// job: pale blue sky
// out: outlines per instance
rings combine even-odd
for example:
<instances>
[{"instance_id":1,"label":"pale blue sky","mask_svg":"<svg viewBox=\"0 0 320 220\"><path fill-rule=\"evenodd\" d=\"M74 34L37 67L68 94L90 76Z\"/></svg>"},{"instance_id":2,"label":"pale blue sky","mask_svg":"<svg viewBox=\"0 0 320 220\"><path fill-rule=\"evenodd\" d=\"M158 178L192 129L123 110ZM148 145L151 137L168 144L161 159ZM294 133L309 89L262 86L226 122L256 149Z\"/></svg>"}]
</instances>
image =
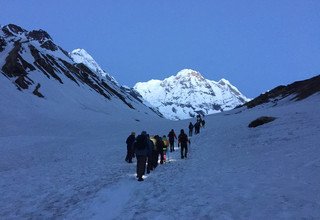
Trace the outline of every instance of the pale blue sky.
<instances>
[{"instance_id":1,"label":"pale blue sky","mask_svg":"<svg viewBox=\"0 0 320 220\"><path fill-rule=\"evenodd\" d=\"M174 74L184 68L190 68L201 72L206 78L217 81L222 78L226 78L248 97L253 97L280 84L286 84L320 74L320 0L302 0L223 0L219 1L211 0L116 0L112 1L108 0L58 0L54 1L32 0L0 0L0 24L14 23L28 30L37 29L44 29L51 35L55 42L68 51L78 48L84 48L95 58L100 65L118 80L120 84L132 86L139 81L146 81L150 79L162 79Z\"/></svg>"}]
</instances>

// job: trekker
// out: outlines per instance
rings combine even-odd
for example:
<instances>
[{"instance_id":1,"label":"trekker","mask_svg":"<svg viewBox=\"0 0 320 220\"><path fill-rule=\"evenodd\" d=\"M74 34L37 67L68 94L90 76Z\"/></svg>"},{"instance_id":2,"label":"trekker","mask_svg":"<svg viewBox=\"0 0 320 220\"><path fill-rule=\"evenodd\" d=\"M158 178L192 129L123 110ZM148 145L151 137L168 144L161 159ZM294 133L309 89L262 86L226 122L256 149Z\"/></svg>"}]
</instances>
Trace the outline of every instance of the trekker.
<instances>
[{"instance_id":1,"label":"trekker","mask_svg":"<svg viewBox=\"0 0 320 220\"><path fill-rule=\"evenodd\" d=\"M153 143L153 146L151 156L151 165L153 169L151 170L155 170L155 169L158 165L158 153L156 145L156 141L155 137L150 137L150 139Z\"/></svg>"},{"instance_id":2,"label":"trekker","mask_svg":"<svg viewBox=\"0 0 320 220\"><path fill-rule=\"evenodd\" d=\"M142 181L145 180L141 177L145 174L146 162L147 156L149 153L151 149L149 149L149 144L147 135L146 131L143 131L137 138L135 144L134 142L134 147L137 160L137 175L138 181Z\"/></svg>"},{"instance_id":3,"label":"trekker","mask_svg":"<svg viewBox=\"0 0 320 220\"><path fill-rule=\"evenodd\" d=\"M189 136L192 136L193 132L194 125L190 122L189 125Z\"/></svg>"},{"instance_id":4,"label":"trekker","mask_svg":"<svg viewBox=\"0 0 320 220\"><path fill-rule=\"evenodd\" d=\"M194 126L195 130L195 134L199 134L200 132L200 122L198 122L200 121L196 122Z\"/></svg>"},{"instance_id":5,"label":"trekker","mask_svg":"<svg viewBox=\"0 0 320 220\"><path fill-rule=\"evenodd\" d=\"M153 150L155 147L154 143L152 139L149 135L149 134L147 135L148 139L149 149L152 149L148 152L147 159L147 174L151 173L149 172L155 169L154 165L154 161Z\"/></svg>"},{"instance_id":6,"label":"trekker","mask_svg":"<svg viewBox=\"0 0 320 220\"><path fill-rule=\"evenodd\" d=\"M163 164L164 158L163 150L164 146L164 144L161 137L158 135L155 136L156 142L156 146L158 154L157 158L157 160L160 154L160 164Z\"/></svg>"},{"instance_id":7,"label":"trekker","mask_svg":"<svg viewBox=\"0 0 320 220\"><path fill-rule=\"evenodd\" d=\"M205 120L203 118L202 122L202 126L204 129L205 125Z\"/></svg>"},{"instance_id":8,"label":"trekker","mask_svg":"<svg viewBox=\"0 0 320 220\"><path fill-rule=\"evenodd\" d=\"M127 154L125 160L126 162L131 163L132 163L132 159L134 156L134 152L133 145L135 141L136 137L135 139L135 132L131 132L131 133L126 140L127 148Z\"/></svg>"},{"instance_id":9,"label":"trekker","mask_svg":"<svg viewBox=\"0 0 320 220\"><path fill-rule=\"evenodd\" d=\"M200 122L202 119L200 114L198 114L197 117L197 122Z\"/></svg>"},{"instance_id":10,"label":"trekker","mask_svg":"<svg viewBox=\"0 0 320 220\"><path fill-rule=\"evenodd\" d=\"M173 129L169 132L168 136L170 145L170 152L173 152L174 150L174 140L177 139L176 135Z\"/></svg>"},{"instance_id":11,"label":"trekker","mask_svg":"<svg viewBox=\"0 0 320 220\"><path fill-rule=\"evenodd\" d=\"M181 147L181 159L187 158L188 148L188 142L190 145L190 142L187 135L185 134L183 129L181 129L181 131L178 137L178 141Z\"/></svg>"},{"instance_id":12,"label":"trekker","mask_svg":"<svg viewBox=\"0 0 320 220\"><path fill-rule=\"evenodd\" d=\"M162 140L164 144L163 152L164 156L164 160L165 162L169 161L169 141L167 139L166 135L163 135Z\"/></svg>"}]
</instances>

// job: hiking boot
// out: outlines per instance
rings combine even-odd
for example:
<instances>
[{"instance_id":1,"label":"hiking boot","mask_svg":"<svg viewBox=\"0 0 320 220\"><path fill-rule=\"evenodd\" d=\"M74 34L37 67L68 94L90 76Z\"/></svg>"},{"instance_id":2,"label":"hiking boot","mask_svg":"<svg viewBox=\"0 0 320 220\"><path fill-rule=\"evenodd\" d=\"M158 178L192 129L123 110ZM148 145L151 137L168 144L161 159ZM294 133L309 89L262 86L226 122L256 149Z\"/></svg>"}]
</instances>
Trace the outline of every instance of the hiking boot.
<instances>
[{"instance_id":1,"label":"hiking boot","mask_svg":"<svg viewBox=\"0 0 320 220\"><path fill-rule=\"evenodd\" d=\"M184 159L184 156L181 156L181 159Z\"/></svg>"},{"instance_id":2,"label":"hiking boot","mask_svg":"<svg viewBox=\"0 0 320 220\"><path fill-rule=\"evenodd\" d=\"M141 177L137 180L139 181L143 181L145 180Z\"/></svg>"}]
</instances>

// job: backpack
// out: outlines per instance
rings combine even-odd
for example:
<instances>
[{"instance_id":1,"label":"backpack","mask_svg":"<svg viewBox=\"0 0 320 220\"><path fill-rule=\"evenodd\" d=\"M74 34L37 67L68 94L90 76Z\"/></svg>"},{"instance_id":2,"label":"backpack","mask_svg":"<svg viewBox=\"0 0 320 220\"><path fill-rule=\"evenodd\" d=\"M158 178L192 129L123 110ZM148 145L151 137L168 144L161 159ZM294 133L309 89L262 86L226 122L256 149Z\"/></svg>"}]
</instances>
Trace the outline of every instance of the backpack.
<instances>
[{"instance_id":1,"label":"backpack","mask_svg":"<svg viewBox=\"0 0 320 220\"><path fill-rule=\"evenodd\" d=\"M156 140L156 144L157 148L158 151L162 151L163 147L164 147L164 143L160 137L159 136Z\"/></svg>"},{"instance_id":2,"label":"backpack","mask_svg":"<svg viewBox=\"0 0 320 220\"><path fill-rule=\"evenodd\" d=\"M188 142L188 138L186 134L181 134L180 133L179 138L180 143L187 143Z\"/></svg>"},{"instance_id":3,"label":"backpack","mask_svg":"<svg viewBox=\"0 0 320 220\"><path fill-rule=\"evenodd\" d=\"M134 144L134 148L140 150L145 150L143 149L147 148L148 145L147 138L148 137L144 136L139 135L137 138L135 143Z\"/></svg>"},{"instance_id":4,"label":"backpack","mask_svg":"<svg viewBox=\"0 0 320 220\"><path fill-rule=\"evenodd\" d=\"M167 139L165 139L163 140L165 147L168 147L169 145L169 143Z\"/></svg>"}]
</instances>

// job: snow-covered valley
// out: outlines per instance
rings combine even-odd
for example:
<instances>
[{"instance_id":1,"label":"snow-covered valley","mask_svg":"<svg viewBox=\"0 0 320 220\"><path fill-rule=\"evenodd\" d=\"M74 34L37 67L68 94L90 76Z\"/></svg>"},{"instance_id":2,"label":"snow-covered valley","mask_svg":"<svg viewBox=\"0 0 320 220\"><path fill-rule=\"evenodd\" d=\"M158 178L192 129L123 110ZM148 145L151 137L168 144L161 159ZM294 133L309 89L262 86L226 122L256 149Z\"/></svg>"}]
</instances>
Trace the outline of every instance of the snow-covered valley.
<instances>
[{"instance_id":1,"label":"snow-covered valley","mask_svg":"<svg viewBox=\"0 0 320 220\"><path fill-rule=\"evenodd\" d=\"M273 107L266 105L246 110L238 109L206 117L206 128L202 129L199 135L192 137L189 158L184 160L179 158L179 150L172 153L171 163L162 165L145 177L145 182L137 182L135 176L135 163L127 164L124 160L126 148L125 140L131 131L140 132L144 130L151 134L166 134L172 128L178 131L182 128L187 129L188 120L174 122L146 115L141 117L128 114L116 117L107 110L83 108L71 104L65 108L59 108L42 104L43 100L29 94L21 94L21 103L27 96L33 100L34 106L19 110L19 102L1 101L10 111L1 108L0 155L0 185L1 190L0 211L1 219L197 219L320 219L320 150L318 141L320 136L320 121L319 94L298 102L283 103ZM256 128L247 128L251 121L263 115L278 117L275 121Z\"/></svg>"},{"instance_id":2,"label":"snow-covered valley","mask_svg":"<svg viewBox=\"0 0 320 220\"><path fill-rule=\"evenodd\" d=\"M154 89L159 83L164 85L159 93L146 92L150 97L159 98L161 93L168 101L166 108L174 120L180 114L187 118L199 113L210 113L219 106L218 110L223 112L205 117L206 125L198 135L191 137L188 159L180 159L179 149L171 154L170 163L159 165L156 170L144 176L143 183L136 180L136 160L133 164L125 163L126 147L125 140L132 131L139 133L146 130L150 135L167 135L172 128L178 134L181 129L185 129L193 119L174 121L161 118L160 109L152 108L134 89L122 86L96 63L94 59L82 48L69 53L54 43L49 34L42 30L28 31L11 23L0 30L0 83L1 87L0 106L0 219L320 219L320 151L319 147L320 127L320 76L293 83L287 86L279 86L261 95L240 107L229 111L225 111L247 101L238 90L226 80L211 82L204 79L200 73L186 70L161 82L157 80ZM276 120L255 128L248 128L249 123L261 116L272 116ZM183 112L172 111L172 103L182 108ZM217 106L214 102L210 98L219 98ZM200 101L196 107L188 104Z\"/></svg>"}]
</instances>

